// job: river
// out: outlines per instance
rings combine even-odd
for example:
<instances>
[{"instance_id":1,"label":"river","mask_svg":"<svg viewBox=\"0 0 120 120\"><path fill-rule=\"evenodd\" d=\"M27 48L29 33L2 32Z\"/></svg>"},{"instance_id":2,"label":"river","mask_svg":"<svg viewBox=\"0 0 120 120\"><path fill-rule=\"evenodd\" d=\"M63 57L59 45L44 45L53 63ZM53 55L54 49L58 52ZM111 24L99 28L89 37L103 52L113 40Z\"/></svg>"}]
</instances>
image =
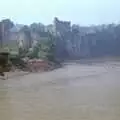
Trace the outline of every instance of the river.
<instances>
[{"instance_id":1,"label":"river","mask_svg":"<svg viewBox=\"0 0 120 120\"><path fill-rule=\"evenodd\" d=\"M0 80L0 119L3 120L61 120L67 120L65 119L74 120L120 120L120 63L114 61L105 63L87 64L79 64L79 61L76 65L74 62L67 64L62 68L50 72L40 73L36 73L18 77L11 78L7 80Z\"/></svg>"}]
</instances>

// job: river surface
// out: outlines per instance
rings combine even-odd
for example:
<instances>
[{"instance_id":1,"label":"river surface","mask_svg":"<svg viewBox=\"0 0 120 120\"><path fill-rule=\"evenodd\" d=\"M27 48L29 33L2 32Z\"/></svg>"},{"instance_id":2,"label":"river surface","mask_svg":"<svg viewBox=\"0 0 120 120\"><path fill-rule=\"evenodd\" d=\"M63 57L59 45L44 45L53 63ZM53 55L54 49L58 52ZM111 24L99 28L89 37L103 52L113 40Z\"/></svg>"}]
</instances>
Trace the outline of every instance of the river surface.
<instances>
[{"instance_id":1,"label":"river surface","mask_svg":"<svg viewBox=\"0 0 120 120\"><path fill-rule=\"evenodd\" d=\"M90 64L69 63L62 68L50 72L42 73L36 73L18 77L11 78L7 80L0 80L0 120L68 120L120 120L120 62L113 62Z\"/></svg>"}]
</instances>

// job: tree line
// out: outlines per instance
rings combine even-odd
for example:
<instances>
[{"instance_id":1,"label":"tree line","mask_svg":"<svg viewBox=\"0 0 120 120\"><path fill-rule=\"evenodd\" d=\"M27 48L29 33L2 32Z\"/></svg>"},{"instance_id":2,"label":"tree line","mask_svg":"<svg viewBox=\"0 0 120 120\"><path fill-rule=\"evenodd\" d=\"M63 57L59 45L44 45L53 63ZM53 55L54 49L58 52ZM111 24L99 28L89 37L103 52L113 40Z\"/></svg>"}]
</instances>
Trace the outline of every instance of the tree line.
<instances>
[{"instance_id":1,"label":"tree line","mask_svg":"<svg viewBox=\"0 0 120 120\"><path fill-rule=\"evenodd\" d=\"M120 24L106 24L102 25L86 26L82 26L74 24L71 27L71 32L67 34L70 37L71 41L71 43L74 43L74 39L78 40L82 39L82 42L81 47L84 47L84 44L85 40L88 40L88 45L90 53L90 56L95 56L112 55L120 55ZM54 39L54 41L52 40L51 40L51 44L50 42L46 43L44 43L44 49L41 44L41 43L38 44L36 48L34 48L34 53L34 54L38 54L35 51L41 51L42 49L43 53L45 51L55 53L53 50L54 47L62 49L64 48L60 47L59 48L60 44L55 44L55 43L56 38L59 40L60 40L60 37L53 38L55 37L53 37L52 33L49 33L46 29L47 26L51 26L51 24L46 26L44 24L40 23L33 23L30 25L23 25L23 27L21 27L20 31L24 32L27 37L25 38L32 42L32 38L31 33L37 33L38 36L48 37L48 39L50 39ZM14 21L13 23L10 19L7 19L0 21L0 44L1 46L3 41L4 41L3 36L7 34L8 34L10 29L15 26ZM63 42L67 43L64 41L67 39L66 35L61 37L65 37L64 38ZM95 41L95 45L92 44L93 39ZM33 47L31 45L33 44L29 44L29 48ZM45 45L48 45L49 43L49 48ZM56 43L60 43L61 42L56 42ZM50 56L50 55L51 54L47 55ZM54 50L56 50L55 48ZM67 54L67 51L66 52ZM59 52L58 53L59 55Z\"/></svg>"}]
</instances>

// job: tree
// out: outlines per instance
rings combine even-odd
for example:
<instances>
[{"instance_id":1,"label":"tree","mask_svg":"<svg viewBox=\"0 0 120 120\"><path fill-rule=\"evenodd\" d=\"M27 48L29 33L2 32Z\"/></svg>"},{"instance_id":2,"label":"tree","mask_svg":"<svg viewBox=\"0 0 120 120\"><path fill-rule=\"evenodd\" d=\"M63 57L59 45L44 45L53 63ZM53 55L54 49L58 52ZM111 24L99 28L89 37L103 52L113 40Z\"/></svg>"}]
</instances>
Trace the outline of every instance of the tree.
<instances>
[{"instance_id":1,"label":"tree","mask_svg":"<svg viewBox=\"0 0 120 120\"><path fill-rule=\"evenodd\" d=\"M5 19L1 21L0 24L0 39L1 43L0 41L1 47L3 46L3 42L5 38L8 34L10 29L14 26L14 23L9 19Z\"/></svg>"},{"instance_id":2,"label":"tree","mask_svg":"<svg viewBox=\"0 0 120 120\"><path fill-rule=\"evenodd\" d=\"M72 27L72 32L75 33L73 34L80 33L80 26L75 24L73 24Z\"/></svg>"},{"instance_id":3,"label":"tree","mask_svg":"<svg viewBox=\"0 0 120 120\"><path fill-rule=\"evenodd\" d=\"M48 60L53 61L55 61L55 45L56 47L55 43L55 39L53 35L49 33L49 35L47 43L48 48L47 51L47 56L46 56Z\"/></svg>"},{"instance_id":4,"label":"tree","mask_svg":"<svg viewBox=\"0 0 120 120\"><path fill-rule=\"evenodd\" d=\"M5 19L0 22L4 25L4 30L7 31L13 27L14 25L14 23L9 19Z\"/></svg>"},{"instance_id":5,"label":"tree","mask_svg":"<svg viewBox=\"0 0 120 120\"><path fill-rule=\"evenodd\" d=\"M32 43L31 30L29 27L30 26L24 25L21 29L20 31L24 33L26 36L26 40L28 43L28 47L31 48L32 47Z\"/></svg>"},{"instance_id":6,"label":"tree","mask_svg":"<svg viewBox=\"0 0 120 120\"><path fill-rule=\"evenodd\" d=\"M30 25L30 28L32 32L35 32L39 34L43 32L45 32L45 26L41 23L34 23Z\"/></svg>"}]
</instances>

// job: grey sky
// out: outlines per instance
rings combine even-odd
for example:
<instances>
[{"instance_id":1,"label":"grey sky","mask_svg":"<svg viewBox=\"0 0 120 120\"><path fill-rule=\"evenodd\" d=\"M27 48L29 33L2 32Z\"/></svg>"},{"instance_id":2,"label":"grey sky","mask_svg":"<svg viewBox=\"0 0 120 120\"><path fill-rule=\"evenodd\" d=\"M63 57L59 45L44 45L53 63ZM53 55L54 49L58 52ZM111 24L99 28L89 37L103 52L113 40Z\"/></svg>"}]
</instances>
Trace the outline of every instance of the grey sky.
<instances>
[{"instance_id":1,"label":"grey sky","mask_svg":"<svg viewBox=\"0 0 120 120\"><path fill-rule=\"evenodd\" d=\"M1 0L0 3L0 19L5 18L10 18L16 22L19 23L29 24L33 22L41 22L45 24L53 23L52 22L53 18L56 16L63 20L71 20L73 24L74 23L77 23L81 25L96 24L108 23L115 22L119 22L120 20L120 7L119 9L120 4L120 0L70 0L72 1L68 0Z\"/></svg>"}]
</instances>

